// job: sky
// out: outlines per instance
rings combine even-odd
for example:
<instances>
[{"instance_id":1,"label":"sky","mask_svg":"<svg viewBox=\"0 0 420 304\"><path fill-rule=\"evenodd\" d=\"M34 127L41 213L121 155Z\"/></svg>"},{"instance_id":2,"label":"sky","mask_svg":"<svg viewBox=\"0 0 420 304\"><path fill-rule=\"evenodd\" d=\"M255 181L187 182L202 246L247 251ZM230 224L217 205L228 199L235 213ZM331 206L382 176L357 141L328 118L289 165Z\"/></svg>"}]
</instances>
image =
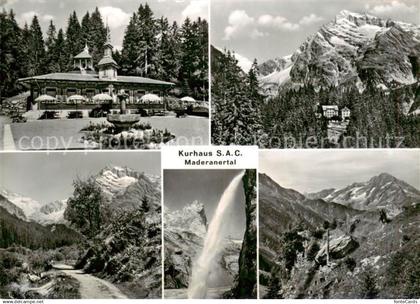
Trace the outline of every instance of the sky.
<instances>
[{"instance_id":1,"label":"sky","mask_svg":"<svg viewBox=\"0 0 420 304\"><path fill-rule=\"evenodd\" d=\"M208 222L210 222L215 210L224 191L234 177L240 173L240 170L165 170L163 183L164 185L164 207L173 210L179 210L197 200L205 206L205 210ZM233 237L237 239L242 239L244 234L246 221L245 212L245 200L243 188L240 186L235 195L236 197L234 205L229 216L229 222L226 228L225 235Z\"/></svg>"},{"instance_id":2,"label":"sky","mask_svg":"<svg viewBox=\"0 0 420 304\"><path fill-rule=\"evenodd\" d=\"M160 176L161 172L160 165L160 152L91 152L87 153L83 152L52 152L48 153L44 152L25 152L23 153L0 153L0 188L20 194L44 203L65 199L72 195L73 191L72 181L79 177L83 179L98 174L101 170L107 166L113 166L128 167L137 171Z\"/></svg>"},{"instance_id":3,"label":"sky","mask_svg":"<svg viewBox=\"0 0 420 304\"><path fill-rule=\"evenodd\" d=\"M360 13L366 12L376 16L401 21L419 24L420 1L416 0L291 0L212 0L211 9L211 41L216 47L230 49L252 61L255 57L261 63L269 59L286 56L293 53L310 35L315 33L322 25L331 21L342 9Z\"/></svg>"},{"instance_id":4,"label":"sky","mask_svg":"<svg viewBox=\"0 0 420 304\"><path fill-rule=\"evenodd\" d=\"M260 151L260 157L259 172L267 174L281 186L287 188L291 188L302 193L316 192L324 189L333 188L339 189L356 182L362 182L367 181L372 177L384 173L388 173L399 179L404 181L420 190L420 150L293 150L271 151Z\"/></svg>"},{"instance_id":5,"label":"sky","mask_svg":"<svg viewBox=\"0 0 420 304\"><path fill-rule=\"evenodd\" d=\"M125 29L133 13L136 12L141 3L144 5L147 1L139 0L0 0L0 4L8 10L13 9L15 13L18 23L23 26L25 22L30 23L35 13L40 20L41 26L45 34L49 23L52 18L57 28L65 30L70 13L75 10L80 21L87 11L92 12L98 7L103 18L104 24L108 19L108 24L111 30L111 38L112 42L117 49L121 49ZM168 18L170 22L176 21L181 23L187 17L195 19L198 17L208 19L208 0L148 0L147 2L154 13L155 17L159 17L163 16Z\"/></svg>"}]
</instances>

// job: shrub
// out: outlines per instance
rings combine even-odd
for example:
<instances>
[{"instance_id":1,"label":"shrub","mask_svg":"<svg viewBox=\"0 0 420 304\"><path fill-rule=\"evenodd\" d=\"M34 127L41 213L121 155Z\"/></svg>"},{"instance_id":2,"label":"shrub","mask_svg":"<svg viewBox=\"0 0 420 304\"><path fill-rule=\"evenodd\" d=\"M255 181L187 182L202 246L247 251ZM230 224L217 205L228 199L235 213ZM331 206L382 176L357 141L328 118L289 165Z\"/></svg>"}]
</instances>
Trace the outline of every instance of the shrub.
<instances>
[{"instance_id":1,"label":"shrub","mask_svg":"<svg viewBox=\"0 0 420 304\"><path fill-rule=\"evenodd\" d=\"M374 299L378 297L379 292L375 275L373 274L372 270L368 269L363 273L362 277L361 294L361 298L366 299Z\"/></svg>"},{"instance_id":2,"label":"shrub","mask_svg":"<svg viewBox=\"0 0 420 304\"><path fill-rule=\"evenodd\" d=\"M345 259L344 262L348 269L349 270L352 272L353 272L356 266L356 262L353 258L349 257Z\"/></svg>"},{"instance_id":3,"label":"shrub","mask_svg":"<svg viewBox=\"0 0 420 304\"><path fill-rule=\"evenodd\" d=\"M313 242L308 251L307 256L308 261L314 261L316 254L319 252L320 248L319 244L317 242Z\"/></svg>"}]
</instances>

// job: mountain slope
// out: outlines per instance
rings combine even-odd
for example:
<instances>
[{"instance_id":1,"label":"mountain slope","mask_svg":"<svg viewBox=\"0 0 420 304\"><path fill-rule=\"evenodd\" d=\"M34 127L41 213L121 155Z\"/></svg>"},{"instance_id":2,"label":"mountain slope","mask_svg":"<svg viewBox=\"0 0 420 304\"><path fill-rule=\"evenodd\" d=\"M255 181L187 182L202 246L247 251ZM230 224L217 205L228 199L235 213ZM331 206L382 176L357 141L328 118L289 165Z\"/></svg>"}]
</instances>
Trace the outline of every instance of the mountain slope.
<instances>
[{"instance_id":1,"label":"mountain slope","mask_svg":"<svg viewBox=\"0 0 420 304\"><path fill-rule=\"evenodd\" d=\"M32 249L53 249L78 243L83 238L80 234L64 225L61 224L44 226L37 223L25 221L10 213L4 208L0 206L0 248L8 248L9 246L18 245Z\"/></svg>"},{"instance_id":2,"label":"mountain slope","mask_svg":"<svg viewBox=\"0 0 420 304\"><path fill-rule=\"evenodd\" d=\"M137 172L128 168L114 167L107 167L94 177L96 182L101 189L107 200L107 206L112 210L133 210L138 208L141 204L141 200L144 196L151 202L160 205L160 178L155 176ZM10 213L25 221L38 223L44 225L59 223L65 223L64 216L65 209L67 208L67 199L54 201L48 203L40 202L13 192L2 190L0 192L0 206L6 209Z\"/></svg>"},{"instance_id":3,"label":"mountain slope","mask_svg":"<svg viewBox=\"0 0 420 304\"><path fill-rule=\"evenodd\" d=\"M188 288L192 269L193 263L197 257L201 252L207 231L207 218L205 212L204 205L197 201L195 201L180 210L172 211L167 209L164 214L165 265L164 263L165 289L177 289ZM239 268L238 263L242 242L230 239L225 239L224 249L217 258L220 267L222 271L216 271L209 279L209 287L227 286L231 285L238 272Z\"/></svg>"},{"instance_id":4,"label":"mountain slope","mask_svg":"<svg viewBox=\"0 0 420 304\"><path fill-rule=\"evenodd\" d=\"M334 192L329 191L317 195L318 198L322 198L329 202L333 202L348 206L358 210L374 210L385 209L390 216L394 216L401 212L402 212L404 205L409 203L412 199L416 200L420 200L420 191L403 181L399 180L391 175L386 173L383 173L377 176L373 177L368 181L360 183L355 183L344 188L333 191Z\"/></svg>"},{"instance_id":5,"label":"mountain slope","mask_svg":"<svg viewBox=\"0 0 420 304\"><path fill-rule=\"evenodd\" d=\"M420 241L419 232L420 210L420 198L418 190L388 174L380 174L363 183L355 183L340 190L328 189L304 196L291 189L285 189L266 176L260 175L260 280L262 295L269 298L283 297L288 298L364 298L364 279L368 273L379 291L376 297L383 298L400 298L415 297L419 294L417 287L419 281L418 268ZM400 210L391 217L381 211L384 206L391 210L394 206ZM364 208L355 210L354 206ZM268 294L264 286L269 288Z\"/></svg>"},{"instance_id":6,"label":"mountain slope","mask_svg":"<svg viewBox=\"0 0 420 304\"><path fill-rule=\"evenodd\" d=\"M332 22L325 25L301 44L291 57L286 57L282 60L271 60L261 65L262 71L261 83L263 88L272 88L277 81L277 88L284 85L291 86L310 84L317 88L321 87L357 85L361 91L365 87L367 81L371 81L377 85L386 88L393 86L413 84L418 81L420 54L420 26L395 21L385 20L366 14L358 14L344 10L339 13ZM277 62L283 62L286 58L290 58L290 64L273 64ZM267 70L271 71L272 75L267 74Z\"/></svg>"}]
</instances>

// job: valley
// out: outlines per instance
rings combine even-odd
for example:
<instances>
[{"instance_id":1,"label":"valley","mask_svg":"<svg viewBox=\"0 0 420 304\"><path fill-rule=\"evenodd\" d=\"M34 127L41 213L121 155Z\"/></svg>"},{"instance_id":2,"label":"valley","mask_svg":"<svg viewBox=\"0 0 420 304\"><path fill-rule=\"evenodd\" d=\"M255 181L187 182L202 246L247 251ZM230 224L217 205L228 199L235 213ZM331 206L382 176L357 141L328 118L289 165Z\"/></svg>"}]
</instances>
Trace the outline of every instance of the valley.
<instances>
[{"instance_id":1,"label":"valley","mask_svg":"<svg viewBox=\"0 0 420 304\"><path fill-rule=\"evenodd\" d=\"M73 195L67 199L50 203L39 202L2 189L0 200L0 290L2 298L14 298L23 299L34 298L47 299L108 298L112 299L133 298L161 298L161 230L160 177L138 172L125 167L105 167L102 171L84 180L75 178Z\"/></svg>"},{"instance_id":2,"label":"valley","mask_svg":"<svg viewBox=\"0 0 420 304\"><path fill-rule=\"evenodd\" d=\"M265 174L260 174L260 272L261 296L267 298L312 298L319 299L334 298L338 299L361 298L415 298L419 296L416 287L419 281L418 270L419 253L420 191L389 174L382 173L365 182L357 182L341 189L328 189L315 193L302 194L292 189L284 188Z\"/></svg>"}]
</instances>

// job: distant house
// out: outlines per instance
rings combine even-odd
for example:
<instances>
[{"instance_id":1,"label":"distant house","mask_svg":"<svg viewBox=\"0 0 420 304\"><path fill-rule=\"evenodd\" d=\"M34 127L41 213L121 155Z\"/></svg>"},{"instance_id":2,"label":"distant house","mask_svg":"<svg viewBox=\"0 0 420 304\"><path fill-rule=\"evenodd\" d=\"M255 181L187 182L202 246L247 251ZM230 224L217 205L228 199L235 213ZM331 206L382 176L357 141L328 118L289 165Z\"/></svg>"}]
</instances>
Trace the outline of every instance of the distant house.
<instances>
[{"instance_id":1,"label":"distant house","mask_svg":"<svg viewBox=\"0 0 420 304\"><path fill-rule=\"evenodd\" d=\"M322 112L324 117L329 118L331 118L339 115L339 109L337 105L323 105L322 108Z\"/></svg>"},{"instance_id":2,"label":"distant house","mask_svg":"<svg viewBox=\"0 0 420 304\"><path fill-rule=\"evenodd\" d=\"M341 115L343 120L350 118L351 112L349 108L345 107L341 109Z\"/></svg>"}]
</instances>

